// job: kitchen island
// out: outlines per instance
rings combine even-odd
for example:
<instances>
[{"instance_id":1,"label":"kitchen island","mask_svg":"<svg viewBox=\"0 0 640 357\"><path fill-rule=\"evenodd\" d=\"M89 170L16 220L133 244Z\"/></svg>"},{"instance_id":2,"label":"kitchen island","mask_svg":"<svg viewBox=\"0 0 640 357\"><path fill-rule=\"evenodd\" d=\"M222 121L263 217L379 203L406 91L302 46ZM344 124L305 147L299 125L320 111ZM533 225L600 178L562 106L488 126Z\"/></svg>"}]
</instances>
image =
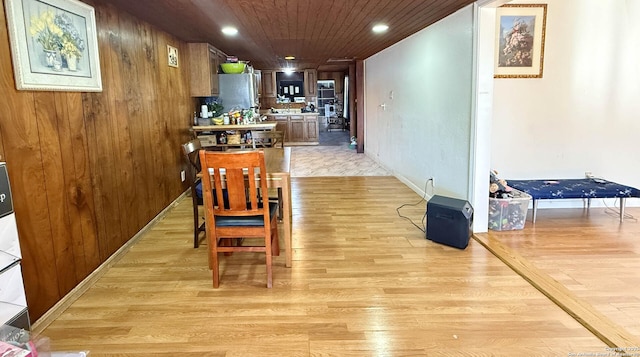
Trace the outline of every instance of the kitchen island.
<instances>
[{"instance_id":1,"label":"kitchen island","mask_svg":"<svg viewBox=\"0 0 640 357\"><path fill-rule=\"evenodd\" d=\"M268 121L276 123L276 130L283 132L285 145L319 145L319 135L318 114L317 112L309 113L304 113L296 111L286 112L285 110L277 113L267 113Z\"/></svg>"},{"instance_id":2,"label":"kitchen island","mask_svg":"<svg viewBox=\"0 0 640 357\"><path fill-rule=\"evenodd\" d=\"M274 121L265 121L258 123L251 124L221 125L208 125L192 126L191 130L193 131L195 137L200 139L202 147L215 147L225 149L228 147L243 147L249 145L251 145L241 141L238 142L222 143L219 142L219 135L222 133L233 132L240 135L240 139L246 132L254 130L270 131L275 129L278 123Z\"/></svg>"}]
</instances>

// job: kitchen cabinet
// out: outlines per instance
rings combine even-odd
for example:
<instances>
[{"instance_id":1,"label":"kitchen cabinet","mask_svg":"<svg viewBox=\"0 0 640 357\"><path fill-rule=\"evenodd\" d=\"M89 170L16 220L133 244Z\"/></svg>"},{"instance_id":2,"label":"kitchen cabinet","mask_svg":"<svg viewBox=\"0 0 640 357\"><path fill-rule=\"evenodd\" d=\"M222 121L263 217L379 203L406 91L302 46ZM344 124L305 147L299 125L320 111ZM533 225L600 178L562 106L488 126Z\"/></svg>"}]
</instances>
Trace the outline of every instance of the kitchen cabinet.
<instances>
[{"instance_id":1,"label":"kitchen cabinet","mask_svg":"<svg viewBox=\"0 0 640 357\"><path fill-rule=\"evenodd\" d=\"M277 116L273 116L273 121L274 119L276 123L276 127L275 130L283 132L284 141L286 142L290 140L288 140L289 130L289 117L286 115L275 115Z\"/></svg>"},{"instance_id":2,"label":"kitchen cabinet","mask_svg":"<svg viewBox=\"0 0 640 357\"><path fill-rule=\"evenodd\" d=\"M276 72L269 70L262 70L261 72L262 92L262 96L266 98L270 97L275 98L277 94L277 85Z\"/></svg>"},{"instance_id":3,"label":"kitchen cabinet","mask_svg":"<svg viewBox=\"0 0 640 357\"><path fill-rule=\"evenodd\" d=\"M278 127L274 121L266 121L253 124L210 125L194 126L190 129L193 131L195 137L200 140L202 146L210 150L216 149L219 150L226 150L231 147L237 148L238 147L242 148L252 146L241 140L250 132L258 130L259 131L271 131ZM227 142L223 143L219 142L220 137L223 132L225 134ZM238 142L230 142L230 135L236 135Z\"/></svg>"},{"instance_id":4,"label":"kitchen cabinet","mask_svg":"<svg viewBox=\"0 0 640 357\"><path fill-rule=\"evenodd\" d=\"M317 96L317 70L313 69L306 69L304 72L305 97L313 97ZM308 98L306 99L309 101L312 99Z\"/></svg>"},{"instance_id":5,"label":"kitchen cabinet","mask_svg":"<svg viewBox=\"0 0 640 357\"><path fill-rule=\"evenodd\" d=\"M189 52L190 88L190 93L192 97L202 97L219 96L218 67L224 54L207 43L188 43Z\"/></svg>"},{"instance_id":6,"label":"kitchen cabinet","mask_svg":"<svg viewBox=\"0 0 640 357\"><path fill-rule=\"evenodd\" d=\"M300 115L291 115L289 121L289 142L305 142L305 132L304 134L305 124L304 117Z\"/></svg>"},{"instance_id":7,"label":"kitchen cabinet","mask_svg":"<svg viewBox=\"0 0 640 357\"><path fill-rule=\"evenodd\" d=\"M344 80L344 75L340 72L335 72L334 75L335 93L338 94L343 94Z\"/></svg>"},{"instance_id":8,"label":"kitchen cabinet","mask_svg":"<svg viewBox=\"0 0 640 357\"><path fill-rule=\"evenodd\" d=\"M305 117L304 140L306 142L319 142L319 134L318 119L317 115L312 117Z\"/></svg>"},{"instance_id":9,"label":"kitchen cabinet","mask_svg":"<svg viewBox=\"0 0 640 357\"><path fill-rule=\"evenodd\" d=\"M276 122L276 130L283 132L285 144L317 144L319 139L318 117L317 113L291 114L280 113L278 114L268 114L269 120L272 120Z\"/></svg>"}]
</instances>

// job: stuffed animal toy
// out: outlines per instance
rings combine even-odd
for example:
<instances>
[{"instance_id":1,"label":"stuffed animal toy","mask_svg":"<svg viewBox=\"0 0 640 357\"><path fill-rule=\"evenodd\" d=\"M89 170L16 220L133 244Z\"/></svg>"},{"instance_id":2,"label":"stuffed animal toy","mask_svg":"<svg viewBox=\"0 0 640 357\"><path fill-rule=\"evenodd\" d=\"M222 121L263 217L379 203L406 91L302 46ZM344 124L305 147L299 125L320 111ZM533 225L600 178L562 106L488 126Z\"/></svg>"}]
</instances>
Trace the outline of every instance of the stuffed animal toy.
<instances>
[{"instance_id":1,"label":"stuffed animal toy","mask_svg":"<svg viewBox=\"0 0 640 357\"><path fill-rule=\"evenodd\" d=\"M509 197L509 193L512 189L507 184L506 180L498 178L498 172L495 170L490 170L490 185L489 189L490 197L499 198L505 198Z\"/></svg>"}]
</instances>

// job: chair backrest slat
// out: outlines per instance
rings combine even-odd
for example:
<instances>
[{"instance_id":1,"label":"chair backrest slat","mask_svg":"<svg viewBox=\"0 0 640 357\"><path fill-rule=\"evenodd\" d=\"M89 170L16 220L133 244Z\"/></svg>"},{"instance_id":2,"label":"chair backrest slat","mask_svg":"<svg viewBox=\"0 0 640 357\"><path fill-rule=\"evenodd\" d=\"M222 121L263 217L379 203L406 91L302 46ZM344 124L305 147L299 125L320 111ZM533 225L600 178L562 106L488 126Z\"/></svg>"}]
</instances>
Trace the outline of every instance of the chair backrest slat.
<instances>
[{"instance_id":1,"label":"chair backrest slat","mask_svg":"<svg viewBox=\"0 0 640 357\"><path fill-rule=\"evenodd\" d=\"M260 192L267 192L267 184L266 179L261 179L266 173L266 168L263 151L217 152L208 152L203 150L200 155L203 171L203 189L205 196L205 205L212 201L212 195L208 200L206 197L211 195L211 190L215 187L218 205L213 208L214 215L226 216L231 215L264 215L268 222L269 211L263 207L268 207L268 197ZM226 197L222 194L226 191Z\"/></svg>"},{"instance_id":2,"label":"chair backrest slat","mask_svg":"<svg viewBox=\"0 0 640 357\"><path fill-rule=\"evenodd\" d=\"M183 153L185 158L188 163L187 169L189 177L194 180L197 173L200 172L201 168L199 156L199 152L202 147L201 143L199 139L194 139L182 145Z\"/></svg>"}]
</instances>

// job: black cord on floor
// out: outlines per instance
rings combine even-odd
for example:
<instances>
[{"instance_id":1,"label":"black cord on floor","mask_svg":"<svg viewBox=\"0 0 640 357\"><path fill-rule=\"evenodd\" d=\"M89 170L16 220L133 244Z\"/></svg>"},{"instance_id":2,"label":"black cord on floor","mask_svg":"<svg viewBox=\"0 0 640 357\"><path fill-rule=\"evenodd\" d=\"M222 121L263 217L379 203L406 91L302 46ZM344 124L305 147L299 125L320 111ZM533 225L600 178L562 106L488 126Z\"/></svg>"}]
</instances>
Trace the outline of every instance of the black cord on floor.
<instances>
[{"instance_id":1,"label":"black cord on floor","mask_svg":"<svg viewBox=\"0 0 640 357\"><path fill-rule=\"evenodd\" d=\"M407 220L417 228L421 231L426 234L426 211L425 209L425 214L423 215L421 223L422 223L422 227L419 226L408 217L405 216L400 213L400 209L401 209L406 206L416 206L424 202L427 194L427 184L433 180L432 177L425 182L425 185L424 194L420 201L414 204L404 204L396 208L397 213L400 218L403 218Z\"/></svg>"},{"instance_id":2,"label":"black cord on floor","mask_svg":"<svg viewBox=\"0 0 640 357\"><path fill-rule=\"evenodd\" d=\"M612 216L616 216L618 217L620 216L620 212L619 208L614 208L619 205L618 204L618 198L615 198L614 203L614 207L609 207L604 198L602 201L605 207L605 213ZM637 219L632 215L625 212L623 215L623 219L631 220L637 223Z\"/></svg>"}]
</instances>

